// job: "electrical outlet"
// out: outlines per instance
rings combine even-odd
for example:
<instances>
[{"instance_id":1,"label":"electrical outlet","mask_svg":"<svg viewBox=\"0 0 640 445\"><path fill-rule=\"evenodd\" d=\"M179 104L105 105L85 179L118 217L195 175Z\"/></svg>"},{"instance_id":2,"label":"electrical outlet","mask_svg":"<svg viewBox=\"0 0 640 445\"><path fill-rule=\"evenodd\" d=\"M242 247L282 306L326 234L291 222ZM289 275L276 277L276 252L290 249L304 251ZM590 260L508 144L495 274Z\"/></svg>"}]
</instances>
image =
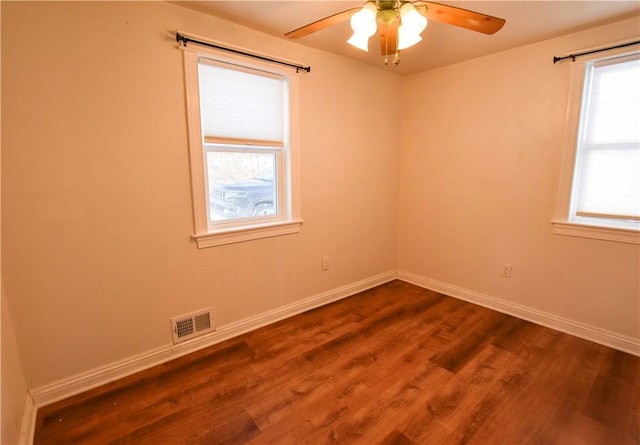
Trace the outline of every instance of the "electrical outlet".
<instances>
[{"instance_id":1,"label":"electrical outlet","mask_svg":"<svg viewBox=\"0 0 640 445\"><path fill-rule=\"evenodd\" d=\"M509 278L511 277L512 267L512 265L507 263L503 263L502 266L502 277Z\"/></svg>"},{"instance_id":2,"label":"electrical outlet","mask_svg":"<svg viewBox=\"0 0 640 445\"><path fill-rule=\"evenodd\" d=\"M323 257L322 258L322 270L325 271L330 269L330 258L329 256L325 256Z\"/></svg>"}]
</instances>

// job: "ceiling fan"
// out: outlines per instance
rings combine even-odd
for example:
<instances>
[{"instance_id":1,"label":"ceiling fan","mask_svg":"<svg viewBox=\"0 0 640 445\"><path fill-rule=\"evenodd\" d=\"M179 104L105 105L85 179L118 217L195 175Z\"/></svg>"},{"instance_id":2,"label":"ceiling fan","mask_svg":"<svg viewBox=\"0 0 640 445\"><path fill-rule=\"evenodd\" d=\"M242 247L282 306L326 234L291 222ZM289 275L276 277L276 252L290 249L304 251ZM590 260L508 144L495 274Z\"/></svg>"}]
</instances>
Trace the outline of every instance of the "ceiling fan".
<instances>
[{"instance_id":1,"label":"ceiling fan","mask_svg":"<svg viewBox=\"0 0 640 445\"><path fill-rule=\"evenodd\" d=\"M284 34L290 39L298 39L325 28L349 19L354 33L347 42L365 51L368 51L368 39L378 30L380 42L380 50L387 64L389 55L394 55L393 63L397 66L399 62L399 52L419 42L423 38L419 35L425 29L428 20L432 20L487 34L493 34L503 27L506 20L484 14L456 7L428 1L377 0L366 2L362 8L352 8L321 19Z\"/></svg>"}]
</instances>

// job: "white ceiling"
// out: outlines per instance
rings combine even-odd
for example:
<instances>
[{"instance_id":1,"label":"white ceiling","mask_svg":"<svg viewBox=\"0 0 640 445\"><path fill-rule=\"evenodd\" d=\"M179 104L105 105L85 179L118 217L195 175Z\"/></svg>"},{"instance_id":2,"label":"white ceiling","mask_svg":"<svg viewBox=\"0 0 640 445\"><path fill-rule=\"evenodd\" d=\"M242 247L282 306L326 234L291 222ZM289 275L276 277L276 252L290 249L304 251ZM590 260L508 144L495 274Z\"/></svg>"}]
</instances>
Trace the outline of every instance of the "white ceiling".
<instances>
[{"instance_id":1,"label":"white ceiling","mask_svg":"<svg viewBox=\"0 0 640 445\"><path fill-rule=\"evenodd\" d=\"M375 36L370 40L370 49L368 54L345 43L352 33L348 21L327 28L297 40L298 43L340 55L404 75L435 68L574 32L640 15L640 1L591 0L571 1L558 0L536 1L479 0L453 1L443 0L447 4L506 19L504 27L494 35L486 35L431 20L422 35L423 41L401 53L401 63L396 68L389 57L389 66L384 66L384 57L380 55ZM323 1L311 0L285 1L275 0L251 1L215 1L179 1L174 3L193 9L260 31L284 38L285 33L317 20L344 10L364 5L364 0Z\"/></svg>"}]
</instances>

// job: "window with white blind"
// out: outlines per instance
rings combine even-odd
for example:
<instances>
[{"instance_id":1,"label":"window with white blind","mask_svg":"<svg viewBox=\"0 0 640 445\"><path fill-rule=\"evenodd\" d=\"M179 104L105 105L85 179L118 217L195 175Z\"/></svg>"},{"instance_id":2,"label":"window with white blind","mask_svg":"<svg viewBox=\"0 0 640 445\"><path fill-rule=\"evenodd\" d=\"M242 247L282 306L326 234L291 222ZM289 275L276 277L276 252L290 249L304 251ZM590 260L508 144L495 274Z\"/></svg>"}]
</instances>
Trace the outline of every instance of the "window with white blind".
<instances>
[{"instance_id":1,"label":"window with white blind","mask_svg":"<svg viewBox=\"0 0 640 445\"><path fill-rule=\"evenodd\" d=\"M209 52L185 49L185 66L189 131L196 239L200 248L298 232L301 223L297 201L297 144L296 140L298 80L296 73L258 62L248 62L242 58Z\"/></svg>"},{"instance_id":2,"label":"window with white blind","mask_svg":"<svg viewBox=\"0 0 640 445\"><path fill-rule=\"evenodd\" d=\"M571 167L561 182L561 194L554 226L557 233L636 243L640 241L640 52L592 60L572 66L572 92L574 96L568 115L565 160L566 168Z\"/></svg>"}]
</instances>

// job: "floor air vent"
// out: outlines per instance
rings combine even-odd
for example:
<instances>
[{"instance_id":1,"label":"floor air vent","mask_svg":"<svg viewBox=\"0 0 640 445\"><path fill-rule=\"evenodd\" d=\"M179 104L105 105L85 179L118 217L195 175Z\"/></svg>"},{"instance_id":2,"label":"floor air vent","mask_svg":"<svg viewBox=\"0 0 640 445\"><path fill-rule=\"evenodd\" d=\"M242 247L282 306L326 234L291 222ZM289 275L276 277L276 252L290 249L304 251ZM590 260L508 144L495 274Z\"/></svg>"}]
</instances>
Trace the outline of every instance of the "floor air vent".
<instances>
[{"instance_id":1,"label":"floor air vent","mask_svg":"<svg viewBox=\"0 0 640 445\"><path fill-rule=\"evenodd\" d=\"M214 326L212 320L212 312L211 308L179 316L171 319L173 340L173 344L178 343L214 330Z\"/></svg>"}]
</instances>

